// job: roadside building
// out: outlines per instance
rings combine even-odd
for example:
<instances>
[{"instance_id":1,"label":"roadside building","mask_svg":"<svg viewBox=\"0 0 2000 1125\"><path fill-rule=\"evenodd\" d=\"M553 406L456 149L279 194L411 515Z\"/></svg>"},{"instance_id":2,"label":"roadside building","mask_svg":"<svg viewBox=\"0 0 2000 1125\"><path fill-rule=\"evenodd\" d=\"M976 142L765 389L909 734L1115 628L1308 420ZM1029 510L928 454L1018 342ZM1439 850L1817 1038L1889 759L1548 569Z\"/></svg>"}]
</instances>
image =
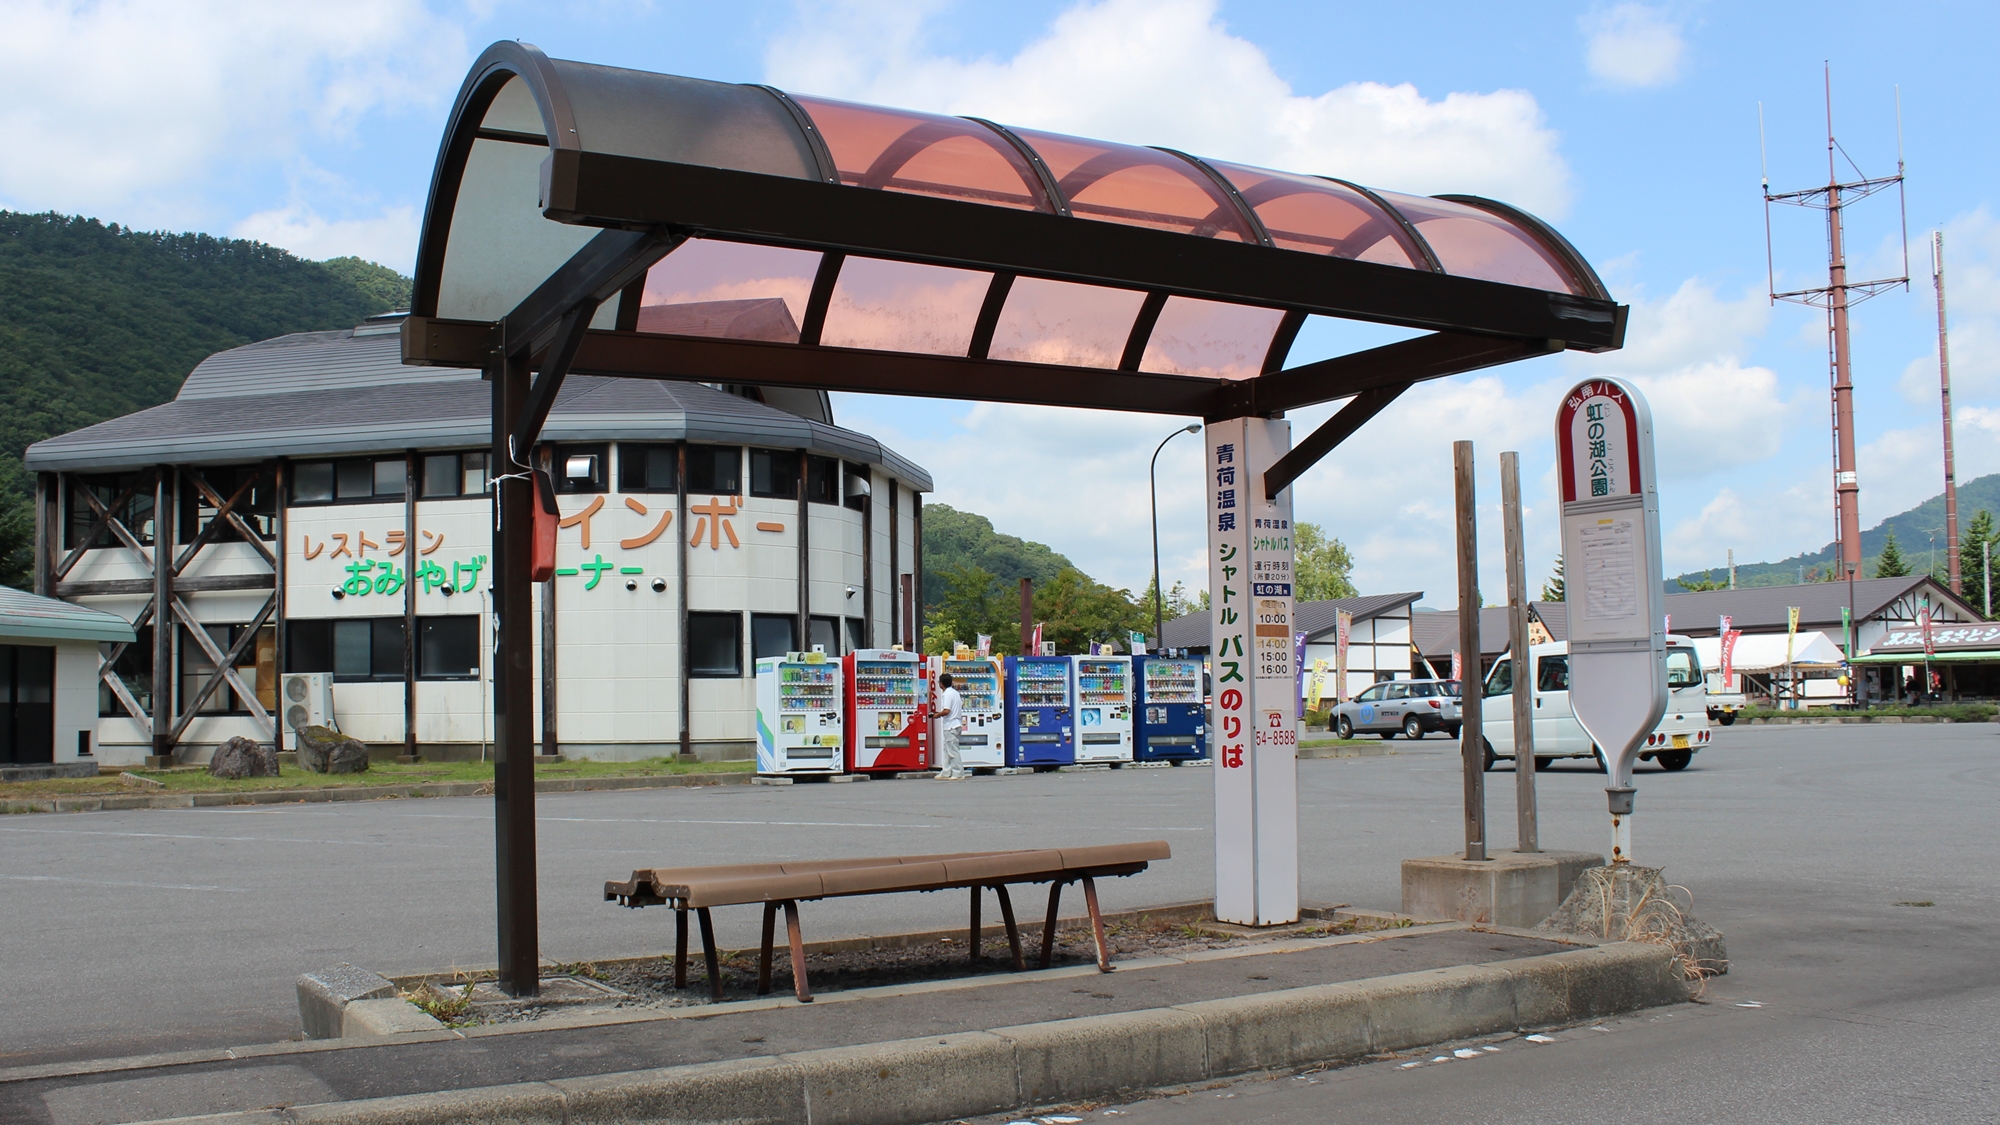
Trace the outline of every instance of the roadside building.
<instances>
[{"instance_id":1,"label":"roadside building","mask_svg":"<svg viewBox=\"0 0 2000 1125\"><path fill-rule=\"evenodd\" d=\"M102 761L199 760L229 736L273 739L281 674L328 673L339 729L391 754L477 759L492 739L491 390L479 371L402 365L399 314L346 330L291 335L215 354L196 367L170 403L34 444L26 462L38 475L36 582L41 593L112 613L135 628L138 643L104 651L93 734ZM830 655L919 636L921 494L931 486L925 471L866 435L837 427L823 392L570 375L528 460L551 476L560 515L555 576L535 589L538 740L542 752L616 760L678 753L747 758L754 742L754 657L821 645ZM788 312L749 301L644 306L640 313L678 333L757 337L764 322Z\"/></svg>"},{"instance_id":2,"label":"roadside building","mask_svg":"<svg viewBox=\"0 0 2000 1125\"><path fill-rule=\"evenodd\" d=\"M1419 591L1340 599L1297 602L1295 610L1296 630L1308 634L1303 669L1308 676L1318 660L1325 660L1327 671L1323 694L1330 698L1335 694L1334 671L1338 666L1338 627L1341 613L1350 614L1346 685L1340 696L1347 699L1374 682L1429 674L1412 665L1411 628L1413 605L1424 595ZM1207 612L1197 612L1166 622L1162 628L1164 648L1206 655L1210 642L1210 621Z\"/></svg>"},{"instance_id":3,"label":"roadside building","mask_svg":"<svg viewBox=\"0 0 2000 1125\"><path fill-rule=\"evenodd\" d=\"M1412 639L1413 659L1432 670L1427 674L1437 678L1451 677L1453 655L1460 648L1459 613L1455 610L1417 610L1412 619ZM1479 635L1480 643L1479 666L1475 676L1469 669L1467 675L1483 683L1485 673L1497 659L1507 653L1512 639L1506 606L1490 606L1480 609Z\"/></svg>"},{"instance_id":4,"label":"roadside building","mask_svg":"<svg viewBox=\"0 0 2000 1125\"><path fill-rule=\"evenodd\" d=\"M0 586L0 765L16 776L90 776L96 773L97 690L100 646L123 647L136 639L130 623L120 616Z\"/></svg>"}]
</instances>

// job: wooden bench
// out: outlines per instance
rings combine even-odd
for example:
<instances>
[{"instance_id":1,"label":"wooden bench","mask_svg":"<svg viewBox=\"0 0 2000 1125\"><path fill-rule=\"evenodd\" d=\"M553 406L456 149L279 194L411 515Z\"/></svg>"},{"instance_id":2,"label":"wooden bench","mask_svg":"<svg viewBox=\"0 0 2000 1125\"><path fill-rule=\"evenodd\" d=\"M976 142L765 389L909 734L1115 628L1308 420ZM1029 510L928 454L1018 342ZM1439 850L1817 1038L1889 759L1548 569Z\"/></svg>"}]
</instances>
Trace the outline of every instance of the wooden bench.
<instances>
[{"instance_id":1,"label":"wooden bench","mask_svg":"<svg viewBox=\"0 0 2000 1125\"><path fill-rule=\"evenodd\" d=\"M798 908L800 902L833 897L969 888L971 895L970 957L979 961L981 891L989 887L997 894L1016 972L1026 968L1008 888L1011 884L1050 883L1040 965L1051 964L1061 890L1066 883L1081 882L1093 931L1099 970L1110 972L1110 959L1095 884L1097 878L1133 875L1146 869L1150 861L1171 858L1165 841L1087 847L636 870L629 881L606 881L604 898L624 906L672 905L676 910L675 988L687 987L688 911L697 914L712 997L722 999L721 977L710 912L713 907L759 903L764 906L758 994L770 992L775 920L780 907L785 912L796 995L800 1002L811 1003Z\"/></svg>"}]
</instances>

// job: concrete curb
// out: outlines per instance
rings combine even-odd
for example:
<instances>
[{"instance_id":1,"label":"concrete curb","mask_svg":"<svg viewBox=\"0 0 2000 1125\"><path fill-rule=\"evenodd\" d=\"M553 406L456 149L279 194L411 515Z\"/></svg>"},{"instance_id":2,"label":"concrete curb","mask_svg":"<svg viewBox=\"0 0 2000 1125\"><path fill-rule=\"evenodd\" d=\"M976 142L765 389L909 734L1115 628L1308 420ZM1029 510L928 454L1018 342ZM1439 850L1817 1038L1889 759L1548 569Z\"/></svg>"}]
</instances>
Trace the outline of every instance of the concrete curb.
<instances>
[{"instance_id":1,"label":"concrete curb","mask_svg":"<svg viewBox=\"0 0 2000 1125\"><path fill-rule=\"evenodd\" d=\"M1118 1014L715 1063L427 1094L178 1119L187 1125L272 1125L299 1121L335 1125L412 1125L471 1120L557 1125L627 1122L845 1123L849 1125L905 1125L1116 1094L1120 1091L1196 1083L1248 1072L1341 1062L1453 1040L1598 1019L1614 1013L1686 1001L1687 989L1671 968L1671 950L1651 944L1626 942L1473 966L1456 967Z\"/></svg>"},{"instance_id":2,"label":"concrete curb","mask_svg":"<svg viewBox=\"0 0 2000 1125\"><path fill-rule=\"evenodd\" d=\"M295 803L319 803L398 798L450 797L490 795L491 782L467 782L342 787L184 793L157 795L125 795L0 800L0 814L47 812L74 812L166 808L188 808ZM548 779L535 782L536 793L552 793L628 789L748 785L754 775L747 772L590 778Z\"/></svg>"},{"instance_id":3,"label":"concrete curb","mask_svg":"<svg viewBox=\"0 0 2000 1125\"><path fill-rule=\"evenodd\" d=\"M1796 717L1786 716L1743 718L1738 721L1746 725L1831 725L1854 724L1896 724L1981 723L2000 720L2000 712L1991 719L1961 719L1932 715L1899 716L1895 715L1878 716L1847 714L1810 715Z\"/></svg>"}]
</instances>

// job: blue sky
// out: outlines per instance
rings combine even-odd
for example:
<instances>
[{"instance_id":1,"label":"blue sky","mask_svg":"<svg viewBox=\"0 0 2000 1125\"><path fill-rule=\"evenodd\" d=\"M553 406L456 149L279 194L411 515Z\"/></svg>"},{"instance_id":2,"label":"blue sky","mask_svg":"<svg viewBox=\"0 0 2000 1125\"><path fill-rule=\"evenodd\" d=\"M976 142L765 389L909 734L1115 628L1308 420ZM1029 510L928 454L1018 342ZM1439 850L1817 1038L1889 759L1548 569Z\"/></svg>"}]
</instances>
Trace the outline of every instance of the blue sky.
<instances>
[{"instance_id":1,"label":"blue sky","mask_svg":"<svg viewBox=\"0 0 2000 1125\"><path fill-rule=\"evenodd\" d=\"M1449 4L1427 6L1152 2L610 4L366 0L337 7L222 2L77 4L0 0L0 118L11 144L0 170L0 207L85 213L135 225L262 237L316 259L352 252L408 270L442 119L472 57L495 38L523 38L558 56L940 110L1355 179L1390 189L1487 193L1541 213L1575 242L1634 311L1628 349L1602 358L1561 357L1429 385L1405 398L1300 482L1295 507L1354 547L1362 590L1422 589L1439 606L1451 599L1450 441L1475 439L1481 468L1483 589L1500 592L1497 454L1521 450L1529 505L1530 573L1543 574L1556 551L1549 432L1560 391L1585 375L1624 374L1646 389L1657 415L1668 570L1784 556L1832 537L1824 317L1765 300L1765 232L1759 196L1758 103L1763 103L1774 187L1806 187L1826 176L1821 63L1833 65L1835 130L1863 172L1884 175L1896 162L1895 88L1901 88L1914 285L1864 304L1854 319L1863 525L1939 490L1935 336L1926 232L1945 229L1961 479L2000 470L2000 231L1992 215L1994 100L1986 59L2000 22L1991 5ZM877 434L933 469L938 500L989 514L1005 530L1051 543L1101 579L1138 589L1149 575L1145 458L1178 419L843 396L841 421ZM1161 458L1163 552L1169 579L1201 580L1197 441L1182 437ZM1855 208L1850 236L1857 274L1902 271L1894 199ZM1822 283L1824 233L1811 214L1785 213L1775 243L1781 289ZM1302 361L1368 343L1376 333L1314 325L1293 355ZM1296 414L1299 435L1333 409Z\"/></svg>"}]
</instances>

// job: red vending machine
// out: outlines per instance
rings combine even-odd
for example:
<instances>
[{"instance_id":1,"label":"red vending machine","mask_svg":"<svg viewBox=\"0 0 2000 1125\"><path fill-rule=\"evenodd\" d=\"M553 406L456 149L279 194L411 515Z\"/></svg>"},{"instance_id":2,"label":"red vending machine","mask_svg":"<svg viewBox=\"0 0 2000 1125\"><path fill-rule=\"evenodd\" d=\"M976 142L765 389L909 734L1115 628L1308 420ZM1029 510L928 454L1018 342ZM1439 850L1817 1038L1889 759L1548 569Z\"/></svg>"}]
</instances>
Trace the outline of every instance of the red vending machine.
<instances>
[{"instance_id":1,"label":"red vending machine","mask_svg":"<svg viewBox=\"0 0 2000 1125\"><path fill-rule=\"evenodd\" d=\"M846 763L849 772L895 772L929 769L928 704L929 693L926 663L919 654L889 649L863 649L845 655Z\"/></svg>"}]
</instances>

